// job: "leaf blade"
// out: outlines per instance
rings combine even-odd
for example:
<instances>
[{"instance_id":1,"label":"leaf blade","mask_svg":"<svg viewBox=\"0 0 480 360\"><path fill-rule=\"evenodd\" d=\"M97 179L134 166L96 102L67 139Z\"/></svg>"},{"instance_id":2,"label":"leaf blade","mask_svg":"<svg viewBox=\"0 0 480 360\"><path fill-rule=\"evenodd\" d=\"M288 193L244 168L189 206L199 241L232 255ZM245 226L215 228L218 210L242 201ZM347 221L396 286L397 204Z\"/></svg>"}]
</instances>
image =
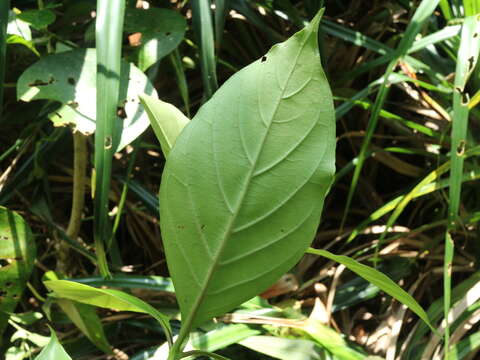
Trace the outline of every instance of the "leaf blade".
<instances>
[{"instance_id":1,"label":"leaf blade","mask_svg":"<svg viewBox=\"0 0 480 360\"><path fill-rule=\"evenodd\" d=\"M335 124L330 90L321 66L318 52L317 31L320 14L309 26L282 44L276 46L264 57L233 76L198 113L181 134L169 156L162 180L160 195L161 224L168 263L177 293L184 323L182 327L184 337L189 327L229 310L267 287L298 261L312 239L318 225L324 198L334 174ZM258 262L263 256L273 256L279 263ZM305 213L299 213L294 209L307 203ZM275 227L274 231L267 229L264 220ZM203 174L199 174L191 167L192 162ZM295 111L300 108L303 112L298 117ZM266 187L276 191L265 192ZM287 181L278 180L285 175ZM264 204L260 207L256 199ZM294 246L285 251L289 244Z\"/></svg>"},{"instance_id":2,"label":"leaf blade","mask_svg":"<svg viewBox=\"0 0 480 360\"><path fill-rule=\"evenodd\" d=\"M189 119L179 110L171 104L162 101L146 94L139 95L141 102L145 108L151 124L156 136L160 143L163 152L166 158L172 148L178 136L186 125L189 123Z\"/></svg>"},{"instance_id":3,"label":"leaf blade","mask_svg":"<svg viewBox=\"0 0 480 360\"><path fill-rule=\"evenodd\" d=\"M349 257L341 255L335 255L325 250L309 248L308 253L325 257L331 260L338 262L368 281L375 285L379 288L405 305L416 314L435 332L437 332L430 323L428 316L421 306L417 303L413 297L406 292L385 275L381 272L371 267L364 265Z\"/></svg>"}]
</instances>

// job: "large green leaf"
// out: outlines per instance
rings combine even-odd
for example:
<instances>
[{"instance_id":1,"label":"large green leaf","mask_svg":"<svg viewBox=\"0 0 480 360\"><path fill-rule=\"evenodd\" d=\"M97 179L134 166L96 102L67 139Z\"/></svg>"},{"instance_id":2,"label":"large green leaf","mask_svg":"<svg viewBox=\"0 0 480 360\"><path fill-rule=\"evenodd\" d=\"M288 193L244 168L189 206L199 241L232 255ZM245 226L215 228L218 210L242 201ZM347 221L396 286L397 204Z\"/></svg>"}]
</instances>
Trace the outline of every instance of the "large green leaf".
<instances>
[{"instance_id":1,"label":"large green leaf","mask_svg":"<svg viewBox=\"0 0 480 360\"><path fill-rule=\"evenodd\" d=\"M232 76L200 110L179 136L170 154L163 174L160 196L161 226L168 264L175 287L182 315L184 331L214 316L228 311L267 288L298 261L312 240L318 227L324 199L334 175L335 125L331 91L321 66L317 41L317 32L320 15L317 15L310 25L285 42L275 46L263 57Z\"/></svg>"},{"instance_id":2,"label":"large green leaf","mask_svg":"<svg viewBox=\"0 0 480 360\"><path fill-rule=\"evenodd\" d=\"M158 61L167 55L177 47L183 39L187 26L185 18L179 12L167 9L154 8L150 8L146 10L140 9L126 9L124 30L127 32L141 32L141 44L138 53L138 65L141 70L145 70Z\"/></svg>"},{"instance_id":3,"label":"large green leaf","mask_svg":"<svg viewBox=\"0 0 480 360\"><path fill-rule=\"evenodd\" d=\"M30 229L21 216L0 206L0 335L2 334L7 324L9 317L9 313L14 311L32 271L36 253L35 243Z\"/></svg>"},{"instance_id":4,"label":"large green leaf","mask_svg":"<svg viewBox=\"0 0 480 360\"><path fill-rule=\"evenodd\" d=\"M96 53L94 49L80 49L47 56L27 69L20 77L17 84L17 97L24 101L43 99L48 99L60 102L62 107L49 115L55 126L73 125L79 131L86 135L94 133L96 126ZM120 82L119 125L123 127L120 142L116 149L121 149L141 134L149 125L148 116L140 105L138 95L144 93L156 95L156 91L145 75L132 64L122 62L122 66Z\"/></svg>"}]
</instances>

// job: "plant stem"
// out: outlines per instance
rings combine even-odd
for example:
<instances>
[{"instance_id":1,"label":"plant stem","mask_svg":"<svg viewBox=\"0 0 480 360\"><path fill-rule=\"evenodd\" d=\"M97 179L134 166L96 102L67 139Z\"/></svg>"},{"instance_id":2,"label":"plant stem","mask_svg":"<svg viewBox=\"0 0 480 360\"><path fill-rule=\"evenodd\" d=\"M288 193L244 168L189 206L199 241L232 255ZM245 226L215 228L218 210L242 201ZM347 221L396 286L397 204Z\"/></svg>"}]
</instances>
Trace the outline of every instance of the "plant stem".
<instances>
[{"instance_id":1,"label":"plant stem","mask_svg":"<svg viewBox=\"0 0 480 360\"><path fill-rule=\"evenodd\" d=\"M82 211L84 206L85 189L86 183L87 155L87 145L86 136L77 131L78 132L73 133L74 155L74 169L73 186L72 205L70 219L66 233L71 239L77 239L81 224Z\"/></svg>"},{"instance_id":2,"label":"plant stem","mask_svg":"<svg viewBox=\"0 0 480 360\"><path fill-rule=\"evenodd\" d=\"M87 147L86 136L77 131L73 133L73 145L74 155L73 178L72 204L69 222L66 232L66 235L73 240L77 239L81 225L84 203L86 180L87 158ZM58 251L58 262L57 267L58 271L65 274L69 272L70 267L70 246L63 240L59 238Z\"/></svg>"}]
</instances>

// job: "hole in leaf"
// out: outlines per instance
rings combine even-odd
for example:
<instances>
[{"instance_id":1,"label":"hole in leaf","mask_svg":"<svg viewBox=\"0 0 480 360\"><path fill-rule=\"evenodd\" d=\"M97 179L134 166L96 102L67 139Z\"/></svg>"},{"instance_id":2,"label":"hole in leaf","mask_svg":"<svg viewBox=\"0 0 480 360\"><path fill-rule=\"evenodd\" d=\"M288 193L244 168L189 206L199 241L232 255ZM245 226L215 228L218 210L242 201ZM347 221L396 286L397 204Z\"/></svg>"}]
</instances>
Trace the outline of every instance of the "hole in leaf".
<instances>
[{"instance_id":1,"label":"hole in leaf","mask_svg":"<svg viewBox=\"0 0 480 360\"><path fill-rule=\"evenodd\" d=\"M117 116L118 116L123 119L127 118L127 115L124 107L118 107L117 110Z\"/></svg>"},{"instance_id":2,"label":"hole in leaf","mask_svg":"<svg viewBox=\"0 0 480 360\"><path fill-rule=\"evenodd\" d=\"M465 152L466 142L465 140L461 140L458 145L456 151L456 152L458 156L462 156Z\"/></svg>"},{"instance_id":3,"label":"hole in leaf","mask_svg":"<svg viewBox=\"0 0 480 360\"><path fill-rule=\"evenodd\" d=\"M267 59L266 55L265 57L264 55L261 59L261 62L265 62Z\"/></svg>"},{"instance_id":4,"label":"hole in leaf","mask_svg":"<svg viewBox=\"0 0 480 360\"><path fill-rule=\"evenodd\" d=\"M78 102L74 101L69 101L67 104L73 108L75 109L78 108L79 105Z\"/></svg>"},{"instance_id":5,"label":"hole in leaf","mask_svg":"<svg viewBox=\"0 0 480 360\"><path fill-rule=\"evenodd\" d=\"M106 136L104 140L104 149L108 150L112 148L112 137L110 136Z\"/></svg>"},{"instance_id":6,"label":"hole in leaf","mask_svg":"<svg viewBox=\"0 0 480 360\"><path fill-rule=\"evenodd\" d=\"M5 285L7 288L12 286L13 284L13 283L9 281L5 283Z\"/></svg>"},{"instance_id":7,"label":"hole in leaf","mask_svg":"<svg viewBox=\"0 0 480 360\"><path fill-rule=\"evenodd\" d=\"M16 300L20 299L19 298L19 295L17 294L13 294L12 298Z\"/></svg>"},{"instance_id":8,"label":"hole in leaf","mask_svg":"<svg viewBox=\"0 0 480 360\"><path fill-rule=\"evenodd\" d=\"M472 56L470 57L469 57L467 61L468 61L469 65L468 64L469 70L467 71L469 71L473 70L474 64L474 57Z\"/></svg>"},{"instance_id":9,"label":"hole in leaf","mask_svg":"<svg viewBox=\"0 0 480 360\"><path fill-rule=\"evenodd\" d=\"M10 265L10 262L5 259L0 259L0 268L5 267Z\"/></svg>"},{"instance_id":10,"label":"hole in leaf","mask_svg":"<svg viewBox=\"0 0 480 360\"><path fill-rule=\"evenodd\" d=\"M3 290L0 290L0 297L3 297L7 295L7 292Z\"/></svg>"},{"instance_id":11,"label":"hole in leaf","mask_svg":"<svg viewBox=\"0 0 480 360\"><path fill-rule=\"evenodd\" d=\"M75 85L76 83L74 78L70 77L67 79L67 80L70 85Z\"/></svg>"}]
</instances>

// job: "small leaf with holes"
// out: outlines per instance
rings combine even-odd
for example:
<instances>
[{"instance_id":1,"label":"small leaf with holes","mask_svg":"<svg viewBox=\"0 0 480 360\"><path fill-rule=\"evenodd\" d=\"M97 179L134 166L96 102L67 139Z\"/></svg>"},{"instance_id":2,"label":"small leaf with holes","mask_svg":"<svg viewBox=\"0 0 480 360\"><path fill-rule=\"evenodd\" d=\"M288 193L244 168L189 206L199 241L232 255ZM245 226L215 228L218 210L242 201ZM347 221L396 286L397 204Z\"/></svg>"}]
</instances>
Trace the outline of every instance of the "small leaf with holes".
<instances>
[{"instance_id":1,"label":"small leaf with holes","mask_svg":"<svg viewBox=\"0 0 480 360\"><path fill-rule=\"evenodd\" d=\"M17 95L19 99L27 102L40 99L47 99L61 102L61 107L49 116L55 126L73 125L77 131L87 135L92 134L96 128L96 49L78 49L44 57L27 69L19 78L17 84ZM141 105L137 95L145 93L156 96L156 92L149 80L136 66L122 61L122 67L120 77L120 93L118 107L118 122L117 131L121 133L120 144L113 144L118 151L137 138L149 125L148 116ZM111 76L118 76L118 74L111 74Z\"/></svg>"}]
</instances>

